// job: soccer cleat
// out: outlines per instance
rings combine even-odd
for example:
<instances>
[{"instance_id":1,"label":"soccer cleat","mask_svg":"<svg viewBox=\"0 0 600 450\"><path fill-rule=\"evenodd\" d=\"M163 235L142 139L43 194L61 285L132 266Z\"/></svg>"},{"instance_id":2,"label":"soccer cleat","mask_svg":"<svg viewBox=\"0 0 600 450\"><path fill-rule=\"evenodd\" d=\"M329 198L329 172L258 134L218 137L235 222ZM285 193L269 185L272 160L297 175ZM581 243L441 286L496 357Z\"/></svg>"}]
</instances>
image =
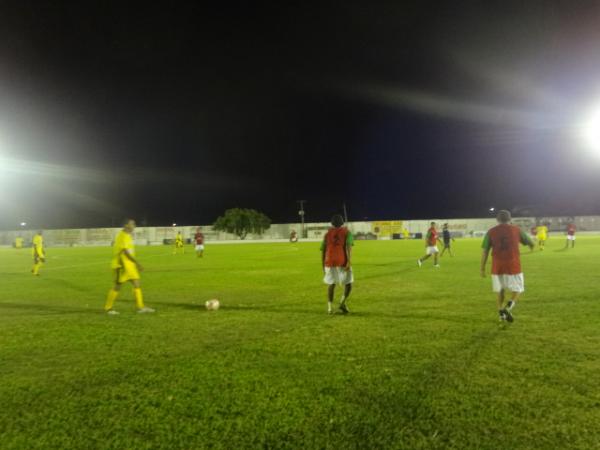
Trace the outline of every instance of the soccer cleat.
<instances>
[{"instance_id":1,"label":"soccer cleat","mask_svg":"<svg viewBox=\"0 0 600 450\"><path fill-rule=\"evenodd\" d=\"M434 267L435 268L440 268L440 265L439 264L435 264Z\"/></svg>"},{"instance_id":2,"label":"soccer cleat","mask_svg":"<svg viewBox=\"0 0 600 450\"><path fill-rule=\"evenodd\" d=\"M510 323L512 323L514 320L512 315L508 310L504 309L505 320L509 322Z\"/></svg>"},{"instance_id":3,"label":"soccer cleat","mask_svg":"<svg viewBox=\"0 0 600 450\"><path fill-rule=\"evenodd\" d=\"M417 259L419 260L417 262L419 267L422 267L422 263L421 259Z\"/></svg>"},{"instance_id":4,"label":"soccer cleat","mask_svg":"<svg viewBox=\"0 0 600 450\"><path fill-rule=\"evenodd\" d=\"M343 315L344 314L348 314L349 312L349 311L345 303L341 303L343 304L340 304L339 308Z\"/></svg>"},{"instance_id":5,"label":"soccer cleat","mask_svg":"<svg viewBox=\"0 0 600 450\"><path fill-rule=\"evenodd\" d=\"M506 321L506 315L504 311L505 310L501 310L500 312L499 310L499 320L502 321Z\"/></svg>"},{"instance_id":6,"label":"soccer cleat","mask_svg":"<svg viewBox=\"0 0 600 450\"><path fill-rule=\"evenodd\" d=\"M111 309L112 310L107 311L107 314L110 315L119 315L120 313L116 311Z\"/></svg>"},{"instance_id":7,"label":"soccer cleat","mask_svg":"<svg viewBox=\"0 0 600 450\"><path fill-rule=\"evenodd\" d=\"M140 309L136 312L139 313L143 314L146 313L154 313L155 311L154 309L147 307L145 307Z\"/></svg>"}]
</instances>

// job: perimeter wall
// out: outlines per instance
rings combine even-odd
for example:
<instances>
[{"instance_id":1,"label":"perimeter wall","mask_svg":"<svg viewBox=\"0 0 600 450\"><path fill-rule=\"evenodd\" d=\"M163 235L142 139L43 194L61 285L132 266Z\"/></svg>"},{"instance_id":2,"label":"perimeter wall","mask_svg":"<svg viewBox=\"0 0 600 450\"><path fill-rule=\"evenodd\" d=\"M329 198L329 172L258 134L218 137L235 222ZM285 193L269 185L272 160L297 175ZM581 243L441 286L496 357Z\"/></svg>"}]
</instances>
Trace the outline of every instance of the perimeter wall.
<instances>
[{"instance_id":1,"label":"perimeter wall","mask_svg":"<svg viewBox=\"0 0 600 450\"><path fill-rule=\"evenodd\" d=\"M420 238L419 234L424 235L431 221L437 221L439 229L443 223L448 223L450 230L455 237L480 237L497 222L492 218L446 219L437 218L426 220L406 220L351 222L348 225L358 239L390 239L401 238L404 230L407 230L411 238ZM90 229L76 229L44 230L45 241L48 246L109 246L120 228L92 228ZM536 224L547 223L551 233L564 233L566 225L570 220L575 220L579 233L600 232L600 216L578 216L572 217L514 218L512 222L528 230ZM138 227L135 232L136 245L161 245L172 240L179 229L187 239L192 237L196 228L195 226L161 227ZM262 236L248 235L245 242L288 240L291 230L296 230L301 235L302 226L298 223L291 224L275 224ZM35 230L14 230L12 231L0 231L0 245L7 246L12 245L17 236L24 238L26 246L30 243ZM201 226L207 243L243 242L233 235L214 231L211 226ZM323 223L305 223L305 240L320 240L330 225Z\"/></svg>"}]
</instances>

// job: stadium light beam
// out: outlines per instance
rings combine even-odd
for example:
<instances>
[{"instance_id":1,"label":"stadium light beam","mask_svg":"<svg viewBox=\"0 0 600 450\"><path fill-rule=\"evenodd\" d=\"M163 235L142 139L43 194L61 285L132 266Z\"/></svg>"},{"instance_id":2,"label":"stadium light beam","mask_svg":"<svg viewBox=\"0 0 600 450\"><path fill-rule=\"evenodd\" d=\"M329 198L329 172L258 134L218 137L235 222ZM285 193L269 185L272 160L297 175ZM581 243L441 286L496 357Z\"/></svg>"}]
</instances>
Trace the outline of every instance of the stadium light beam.
<instances>
[{"instance_id":1,"label":"stadium light beam","mask_svg":"<svg viewBox=\"0 0 600 450\"><path fill-rule=\"evenodd\" d=\"M24 227L28 224L25 222L21 222L20 225L22 227Z\"/></svg>"},{"instance_id":2,"label":"stadium light beam","mask_svg":"<svg viewBox=\"0 0 600 450\"><path fill-rule=\"evenodd\" d=\"M600 156L600 106L596 106L596 107L589 115L588 119L584 122L582 132L582 136L587 147L591 150L598 156Z\"/></svg>"}]
</instances>

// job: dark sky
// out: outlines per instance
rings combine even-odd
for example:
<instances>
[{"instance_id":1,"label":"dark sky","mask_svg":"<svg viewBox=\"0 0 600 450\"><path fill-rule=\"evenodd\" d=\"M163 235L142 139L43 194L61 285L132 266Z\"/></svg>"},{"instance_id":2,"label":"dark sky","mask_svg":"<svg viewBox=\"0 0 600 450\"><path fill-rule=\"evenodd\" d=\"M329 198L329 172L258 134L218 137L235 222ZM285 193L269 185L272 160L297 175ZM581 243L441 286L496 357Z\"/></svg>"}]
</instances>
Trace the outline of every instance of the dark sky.
<instances>
[{"instance_id":1,"label":"dark sky","mask_svg":"<svg viewBox=\"0 0 600 450\"><path fill-rule=\"evenodd\" d=\"M584 148L575 131L584 111L600 96L600 11L597 2L522 2L495 7L487 1L467 2L379 2L279 2L272 4L223 5L110 2L0 2L0 159L0 227L12 228L23 219L38 227L109 225L127 215L154 225L210 223L227 207L249 207L261 210L277 222L297 221L297 199L307 199L307 221L323 221L347 202L350 219L435 218L485 215L488 208L533 205L548 213L600 213L598 159Z\"/></svg>"}]
</instances>

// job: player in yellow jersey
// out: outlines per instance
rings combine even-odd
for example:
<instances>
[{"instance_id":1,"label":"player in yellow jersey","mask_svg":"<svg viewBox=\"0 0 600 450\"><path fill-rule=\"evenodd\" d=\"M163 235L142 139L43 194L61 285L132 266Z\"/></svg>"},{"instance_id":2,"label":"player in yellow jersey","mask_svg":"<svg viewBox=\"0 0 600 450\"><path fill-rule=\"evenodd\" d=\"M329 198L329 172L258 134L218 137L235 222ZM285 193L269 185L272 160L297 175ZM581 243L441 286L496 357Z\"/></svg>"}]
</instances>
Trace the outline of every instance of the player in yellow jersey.
<instances>
[{"instance_id":1,"label":"player in yellow jersey","mask_svg":"<svg viewBox=\"0 0 600 450\"><path fill-rule=\"evenodd\" d=\"M180 249L182 253L185 253L185 250L183 238L181 231L178 231L175 238L173 254L177 254Z\"/></svg>"},{"instance_id":2,"label":"player in yellow jersey","mask_svg":"<svg viewBox=\"0 0 600 450\"><path fill-rule=\"evenodd\" d=\"M14 242L14 246L16 249L20 249L23 248L23 244L24 240L22 237L18 236L19 237L16 237Z\"/></svg>"},{"instance_id":3,"label":"player in yellow jersey","mask_svg":"<svg viewBox=\"0 0 600 450\"><path fill-rule=\"evenodd\" d=\"M115 239L113 247L113 256L111 266L113 270L114 280L114 285L108 294L105 305L105 311L111 315L120 314L112 308L119 294L122 284L128 281L133 285L133 290L138 313L152 313L156 310L144 306L142 291L140 285L140 276L139 272L144 270L135 257L135 252L132 234L136 226L135 221L131 219L127 219L124 223L124 227L118 234Z\"/></svg>"},{"instance_id":4,"label":"player in yellow jersey","mask_svg":"<svg viewBox=\"0 0 600 450\"><path fill-rule=\"evenodd\" d=\"M541 225L537 227L537 237L539 248L540 250L544 250L545 246L545 243L547 239L548 227L545 225Z\"/></svg>"},{"instance_id":5,"label":"player in yellow jersey","mask_svg":"<svg viewBox=\"0 0 600 450\"><path fill-rule=\"evenodd\" d=\"M45 253L43 239L43 235L42 231L38 231L34 236L32 242L33 267L31 271L34 276L39 276L39 271L41 266L45 261Z\"/></svg>"}]
</instances>

